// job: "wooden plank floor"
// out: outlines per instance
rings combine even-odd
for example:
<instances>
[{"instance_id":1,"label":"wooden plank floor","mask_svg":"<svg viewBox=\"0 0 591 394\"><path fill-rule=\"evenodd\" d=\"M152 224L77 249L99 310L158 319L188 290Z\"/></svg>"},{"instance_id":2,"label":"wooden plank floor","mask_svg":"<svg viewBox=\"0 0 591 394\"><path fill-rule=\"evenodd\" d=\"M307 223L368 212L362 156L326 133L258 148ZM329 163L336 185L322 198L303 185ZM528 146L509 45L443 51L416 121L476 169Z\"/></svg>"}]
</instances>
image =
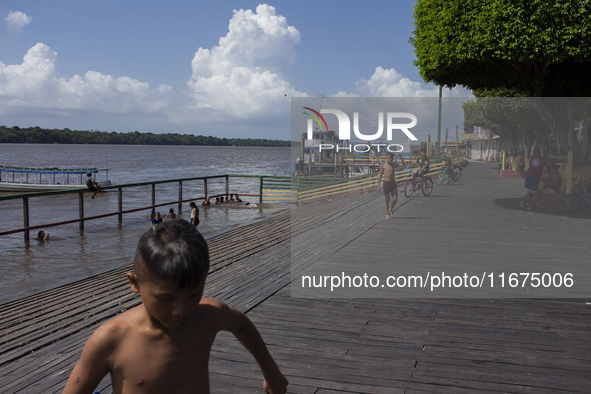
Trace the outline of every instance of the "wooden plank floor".
<instances>
[{"instance_id":1,"label":"wooden plank floor","mask_svg":"<svg viewBox=\"0 0 591 394\"><path fill-rule=\"evenodd\" d=\"M209 242L213 262L205 294L221 299L247 312L259 329L289 380L291 393L552 393L591 392L591 306L583 299L355 299L339 298L313 299L291 298L290 259L297 262L296 271L331 264L336 257L368 255L368 249L386 255L393 244L372 244L377 232L415 248L416 233L401 231L418 219L414 209L421 204L421 214L440 227L457 225L457 217L442 214L441 200L448 204L450 196L459 204L464 202L453 194L469 191L473 200L495 214L501 226L515 214L511 207L517 200L495 203L478 182L496 177L491 164L471 163L460 182L447 189L434 189L433 198L400 199L396 220L384 220L383 198L377 192L301 206L291 212L228 233ZM131 267L123 268L0 306L0 393L55 393L61 391L85 341L99 323L140 302L129 291L122 275ZM231 335L220 334L211 353L210 376L212 393L262 393L262 377L251 357ZM589 239L589 219L563 217L582 239ZM509 200L521 194L522 181L502 180ZM309 240L308 248L291 251L291 240L303 235ZM112 393L108 376L100 385L101 393ZM588 241L581 251L589 256Z\"/></svg>"}]
</instances>

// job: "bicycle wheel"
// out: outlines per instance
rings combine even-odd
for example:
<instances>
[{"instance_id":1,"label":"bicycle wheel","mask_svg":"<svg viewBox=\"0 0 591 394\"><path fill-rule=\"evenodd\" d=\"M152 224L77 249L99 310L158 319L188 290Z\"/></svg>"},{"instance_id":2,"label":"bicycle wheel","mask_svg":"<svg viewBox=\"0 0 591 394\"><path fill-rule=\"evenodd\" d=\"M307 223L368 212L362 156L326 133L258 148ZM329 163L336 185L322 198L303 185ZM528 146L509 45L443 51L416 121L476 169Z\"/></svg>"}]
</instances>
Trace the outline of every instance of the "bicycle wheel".
<instances>
[{"instance_id":1,"label":"bicycle wheel","mask_svg":"<svg viewBox=\"0 0 591 394\"><path fill-rule=\"evenodd\" d=\"M584 196L583 196L579 193L575 193L572 198L571 201L571 210L577 212L582 212L583 210L583 202Z\"/></svg>"},{"instance_id":2,"label":"bicycle wheel","mask_svg":"<svg viewBox=\"0 0 591 394\"><path fill-rule=\"evenodd\" d=\"M431 193L433 189L433 181L429 178L425 178L424 181L424 185L422 189L422 193L426 196L429 196Z\"/></svg>"},{"instance_id":3,"label":"bicycle wheel","mask_svg":"<svg viewBox=\"0 0 591 394\"><path fill-rule=\"evenodd\" d=\"M561 202L561 206L564 210L569 211L571 210L572 194L573 193L569 193L562 198Z\"/></svg>"},{"instance_id":4,"label":"bicycle wheel","mask_svg":"<svg viewBox=\"0 0 591 394\"><path fill-rule=\"evenodd\" d=\"M415 187L414 182L411 178L410 180L408 180L404 188L404 193L407 198L410 198L412 195Z\"/></svg>"},{"instance_id":5,"label":"bicycle wheel","mask_svg":"<svg viewBox=\"0 0 591 394\"><path fill-rule=\"evenodd\" d=\"M444 173L440 171L440 172L437 173L434 178L435 182L439 185L444 185L443 178Z\"/></svg>"},{"instance_id":6,"label":"bicycle wheel","mask_svg":"<svg viewBox=\"0 0 591 394\"><path fill-rule=\"evenodd\" d=\"M588 213L591 214L591 195L587 195L589 194L583 196L581 203L583 210Z\"/></svg>"},{"instance_id":7,"label":"bicycle wheel","mask_svg":"<svg viewBox=\"0 0 591 394\"><path fill-rule=\"evenodd\" d=\"M453 181L458 181L460 179L461 175L461 169L459 168L454 168L454 173L452 177Z\"/></svg>"},{"instance_id":8,"label":"bicycle wheel","mask_svg":"<svg viewBox=\"0 0 591 394\"><path fill-rule=\"evenodd\" d=\"M448 172L446 172L443 176L443 185L445 185L449 184L452 180L452 174L451 174Z\"/></svg>"}]
</instances>

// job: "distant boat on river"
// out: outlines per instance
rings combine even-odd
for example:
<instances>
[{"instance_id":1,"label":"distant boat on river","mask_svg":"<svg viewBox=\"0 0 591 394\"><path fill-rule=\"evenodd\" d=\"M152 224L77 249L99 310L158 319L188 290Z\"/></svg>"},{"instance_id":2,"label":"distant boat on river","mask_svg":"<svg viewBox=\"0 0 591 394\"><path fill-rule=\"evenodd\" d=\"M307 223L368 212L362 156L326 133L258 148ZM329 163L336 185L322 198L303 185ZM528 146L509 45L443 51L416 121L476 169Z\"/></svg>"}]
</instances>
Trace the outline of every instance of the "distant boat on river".
<instances>
[{"instance_id":1,"label":"distant boat on river","mask_svg":"<svg viewBox=\"0 0 591 394\"><path fill-rule=\"evenodd\" d=\"M89 168L83 169L61 169L53 167L49 168L29 168L5 166L0 166L0 191L24 192L45 191L71 189L87 189L86 182L87 174L91 173L93 178L103 186L112 185L108 179L108 169ZM98 179L99 172L104 174L104 179Z\"/></svg>"}]
</instances>

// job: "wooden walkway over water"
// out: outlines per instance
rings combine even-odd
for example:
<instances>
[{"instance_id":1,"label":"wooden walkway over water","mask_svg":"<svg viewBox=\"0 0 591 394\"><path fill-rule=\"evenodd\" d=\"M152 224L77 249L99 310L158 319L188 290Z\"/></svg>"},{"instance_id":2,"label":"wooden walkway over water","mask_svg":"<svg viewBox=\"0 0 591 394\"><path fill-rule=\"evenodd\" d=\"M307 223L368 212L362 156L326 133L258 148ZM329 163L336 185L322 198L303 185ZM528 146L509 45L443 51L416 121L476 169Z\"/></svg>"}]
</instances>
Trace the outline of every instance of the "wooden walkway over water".
<instances>
[{"instance_id":1,"label":"wooden walkway over water","mask_svg":"<svg viewBox=\"0 0 591 394\"><path fill-rule=\"evenodd\" d=\"M401 261L411 262L418 247L426 258L474 259L474 245L488 253L522 242L523 232L508 224L517 216L536 231L560 231L563 220L580 247L577 253L589 259L589 219L516 211L517 197L521 195L522 181L498 179L490 164L471 163L458 184L435 188L431 197L400 198L395 220L384 220L383 197L375 192L300 206L288 213L232 231L209 241L212 265L205 293L247 312L263 336L290 383L289 393L554 393L591 392L591 306L583 299L350 299L342 298L320 299L291 298L291 237L306 233L310 247L293 251L295 259L302 262L298 268L335 264L333 260L359 259L360 254L395 255ZM73 365L77 362L84 342L100 322L140 303L129 290L123 275L130 267L122 268L0 306L0 393L60 393ZM262 377L254 360L231 335L219 334L209 361L212 393L262 393ZM430 232L445 228L459 240L444 251L439 237L435 248L426 247ZM475 234L485 229L484 216L505 230L478 238ZM481 182L492 182L502 198L495 198ZM101 393L112 393L108 376L100 385ZM471 220L461 214L458 208L470 209Z\"/></svg>"}]
</instances>

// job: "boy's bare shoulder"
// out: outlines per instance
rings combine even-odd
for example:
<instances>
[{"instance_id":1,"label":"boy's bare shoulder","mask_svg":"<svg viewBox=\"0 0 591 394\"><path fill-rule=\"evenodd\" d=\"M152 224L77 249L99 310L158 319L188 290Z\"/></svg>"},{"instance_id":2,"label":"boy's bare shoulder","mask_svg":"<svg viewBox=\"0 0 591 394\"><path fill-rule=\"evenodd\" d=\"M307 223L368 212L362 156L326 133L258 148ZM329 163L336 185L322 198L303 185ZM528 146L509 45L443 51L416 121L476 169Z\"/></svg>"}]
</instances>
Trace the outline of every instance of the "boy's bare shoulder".
<instances>
[{"instance_id":1,"label":"boy's bare shoulder","mask_svg":"<svg viewBox=\"0 0 591 394\"><path fill-rule=\"evenodd\" d=\"M106 350L113 350L126 336L131 334L137 327L141 316L141 305L140 305L117 316L103 323L91 336L88 340L95 346L97 346Z\"/></svg>"},{"instance_id":2,"label":"boy's bare shoulder","mask_svg":"<svg viewBox=\"0 0 591 394\"><path fill-rule=\"evenodd\" d=\"M202 298L199 304L202 308L207 310L208 311L213 314L222 313L229 311L229 306L223 302L217 299L209 298Z\"/></svg>"},{"instance_id":3,"label":"boy's bare shoulder","mask_svg":"<svg viewBox=\"0 0 591 394\"><path fill-rule=\"evenodd\" d=\"M233 308L232 308L222 301L218 300L214 298L202 298L199 304L200 309L204 316L201 316L208 319L208 322L213 323L215 322L220 323L229 317L235 312L238 312Z\"/></svg>"},{"instance_id":4,"label":"boy's bare shoulder","mask_svg":"<svg viewBox=\"0 0 591 394\"><path fill-rule=\"evenodd\" d=\"M242 313L231 307L219 300L211 298L202 298L200 304L201 318L207 319L209 325L216 328L216 330L231 330L230 328L242 314Z\"/></svg>"}]
</instances>

